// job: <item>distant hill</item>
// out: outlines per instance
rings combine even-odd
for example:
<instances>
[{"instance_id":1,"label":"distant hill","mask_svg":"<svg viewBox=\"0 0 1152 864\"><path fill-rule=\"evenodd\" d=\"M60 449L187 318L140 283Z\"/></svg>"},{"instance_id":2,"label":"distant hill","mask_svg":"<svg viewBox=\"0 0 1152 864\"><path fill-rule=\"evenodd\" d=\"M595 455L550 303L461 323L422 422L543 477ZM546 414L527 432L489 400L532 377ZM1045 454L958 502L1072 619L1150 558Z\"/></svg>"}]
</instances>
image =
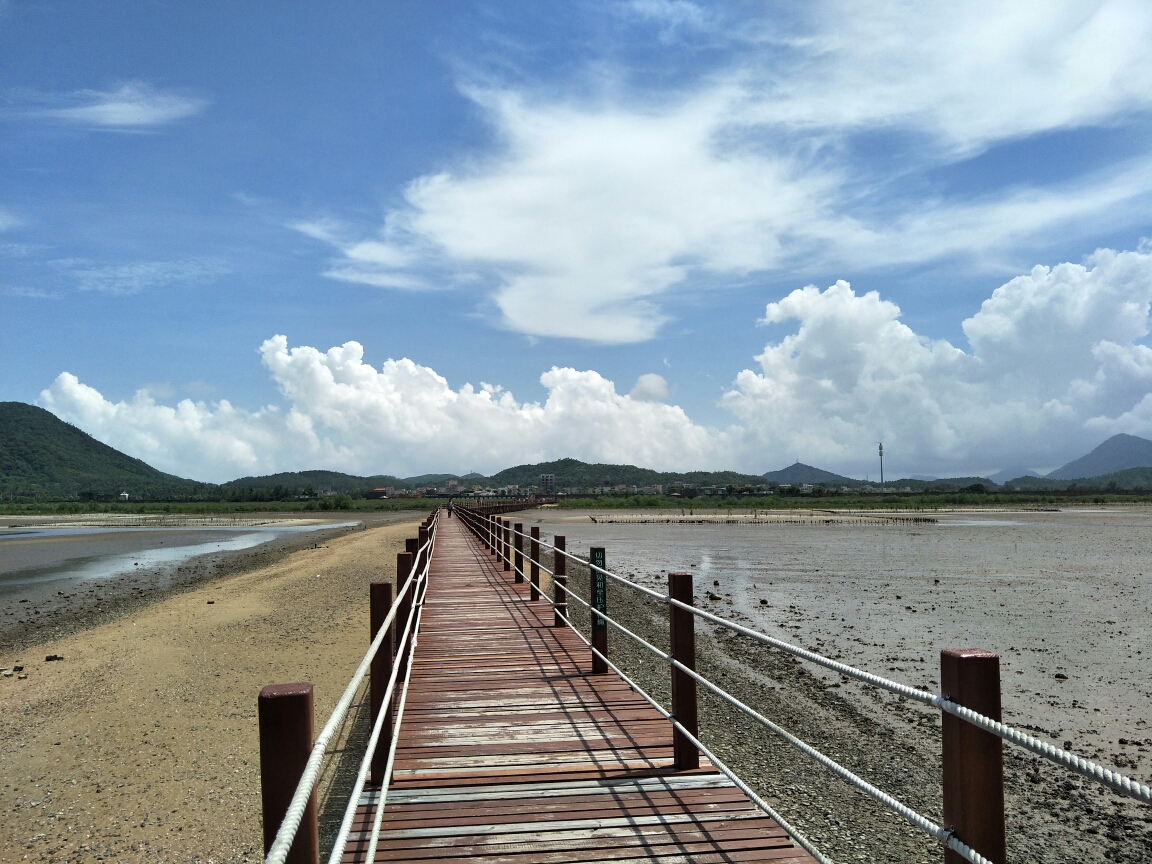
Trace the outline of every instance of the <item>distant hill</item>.
<instances>
[{"instance_id":1,"label":"distant hill","mask_svg":"<svg viewBox=\"0 0 1152 864\"><path fill-rule=\"evenodd\" d=\"M771 483L827 485L836 486L857 486L862 485L861 481L845 477L798 462L780 470L768 472L762 475L763 479Z\"/></svg>"},{"instance_id":2,"label":"distant hill","mask_svg":"<svg viewBox=\"0 0 1152 864\"><path fill-rule=\"evenodd\" d=\"M1001 470L987 478L1000 485L1012 480L1023 477L1039 477L1040 475L1030 469L1018 467Z\"/></svg>"},{"instance_id":3,"label":"distant hill","mask_svg":"<svg viewBox=\"0 0 1152 864\"><path fill-rule=\"evenodd\" d=\"M134 499L165 499L198 498L210 492L216 487L167 474L100 442L42 408L19 402L0 402L0 499L65 500L109 500L126 491Z\"/></svg>"},{"instance_id":4,"label":"distant hill","mask_svg":"<svg viewBox=\"0 0 1152 864\"><path fill-rule=\"evenodd\" d=\"M277 487L294 490L310 488L316 492L351 493L363 492L390 486L401 488L408 488L404 482L390 475L359 476L324 470L311 470L298 472L285 472L269 475L242 477L221 485L223 490L240 489L272 490Z\"/></svg>"},{"instance_id":5,"label":"distant hill","mask_svg":"<svg viewBox=\"0 0 1152 864\"><path fill-rule=\"evenodd\" d=\"M1047 491L1076 490L1083 492L1122 490L1152 491L1152 467L1137 467L1094 477L1062 480L1046 477L1023 477L1010 481L1007 485L1011 488L1030 491Z\"/></svg>"},{"instance_id":6,"label":"distant hill","mask_svg":"<svg viewBox=\"0 0 1152 864\"><path fill-rule=\"evenodd\" d=\"M411 488L431 486L438 486L451 479L460 479L454 474L425 474L406 478L398 482L406 485Z\"/></svg>"},{"instance_id":7,"label":"distant hill","mask_svg":"<svg viewBox=\"0 0 1152 864\"><path fill-rule=\"evenodd\" d=\"M569 458L556 461L522 465L504 470L487 478L487 483L497 487L512 484L523 486L538 485L540 474L554 474L557 488L574 487L633 485L640 487L660 484L665 486L677 483L724 486L733 485L754 485L762 483L760 477L730 471L712 472L659 472L634 466L598 463L592 464Z\"/></svg>"},{"instance_id":8,"label":"distant hill","mask_svg":"<svg viewBox=\"0 0 1152 864\"><path fill-rule=\"evenodd\" d=\"M1121 433L1109 438L1089 453L1049 473L1046 477L1055 480L1071 480L1081 478L1094 478L1132 468L1152 466L1152 441L1132 435Z\"/></svg>"}]
</instances>

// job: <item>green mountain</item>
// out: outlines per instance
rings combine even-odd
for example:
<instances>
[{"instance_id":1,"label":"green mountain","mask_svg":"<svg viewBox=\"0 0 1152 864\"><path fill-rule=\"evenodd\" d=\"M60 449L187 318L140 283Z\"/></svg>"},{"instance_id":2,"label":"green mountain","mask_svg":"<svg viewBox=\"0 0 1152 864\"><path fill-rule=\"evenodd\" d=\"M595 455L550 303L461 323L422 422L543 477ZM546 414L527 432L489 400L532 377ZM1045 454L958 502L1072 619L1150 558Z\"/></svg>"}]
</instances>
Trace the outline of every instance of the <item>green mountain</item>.
<instances>
[{"instance_id":1,"label":"green mountain","mask_svg":"<svg viewBox=\"0 0 1152 864\"><path fill-rule=\"evenodd\" d=\"M1029 491L1058 491L1103 492L1123 490L1147 491L1152 490L1152 467L1135 467L1098 476L1068 480L1054 479L1050 475L1046 477L1020 477L1005 483L1005 488Z\"/></svg>"},{"instance_id":2,"label":"green mountain","mask_svg":"<svg viewBox=\"0 0 1152 864\"><path fill-rule=\"evenodd\" d=\"M285 472L269 475L244 477L222 484L221 489L226 491L243 489L296 491L310 488L318 493L362 493L389 486L408 488L405 482L389 475L359 476L324 470L311 470L296 472Z\"/></svg>"},{"instance_id":3,"label":"green mountain","mask_svg":"<svg viewBox=\"0 0 1152 864\"><path fill-rule=\"evenodd\" d=\"M590 464L569 458L550 462L521 465L506 469L486 479L487 484L498 487L513 484L522 486L539 485L540 474L554 474L556 488L628 485L641 487L660 484L666 486L678 483L703 485L762 485L762 479L757 476L728 471L716 472L659 472L630 465Z\"/></svg>"},{"instance_id":4,"label":"green mountain","mask_svg":"<svg viewBox=\"0 0 1152 864\"><path fill-rule=\"evenodd\" d=\"M102 443L43 409L20 402L0 402L0 499L67 500L112 500L122 492L128 492L133 500L165 498L174 499L200 498L210 493L215 487L161 472Z\"/></svg>"},{"instance_id":5,"label":"green mountain","mask_svg":"<svg viewBox=\"0 0 1152 864\"><path fill-rule=\"evenodd\" d=\"M1152 441L1128 434L1120 433L1109 438L1087 454L1049 473L1046 478L1056 480L1072 480L1088 478L1097 478L1135 468L1152 466Z\"/></svg>"},{"instance_id":6,"label":"green mountain","mask_svg":"<svg viewBox=\"0 0 1152 864\"><path fill-rule=\"evenodd\" d=\"M831 486L848 486L852 487L862 485L862 481L849 478L803 464L798 461L792 465L780 470L765 473L761 477L770 483L795 484L807 484Z\"/></svg>"}]
</instances>

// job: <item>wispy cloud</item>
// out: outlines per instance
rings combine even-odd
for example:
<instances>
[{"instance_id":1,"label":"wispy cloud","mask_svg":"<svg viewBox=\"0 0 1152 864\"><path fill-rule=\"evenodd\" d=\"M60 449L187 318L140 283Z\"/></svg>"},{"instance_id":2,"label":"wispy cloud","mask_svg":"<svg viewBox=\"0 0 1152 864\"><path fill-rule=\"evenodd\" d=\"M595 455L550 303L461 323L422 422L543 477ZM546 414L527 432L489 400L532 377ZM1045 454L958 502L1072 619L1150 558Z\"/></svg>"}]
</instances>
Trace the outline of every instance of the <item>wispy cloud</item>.
<instances>
[{"instance_id":1,"label":"wispy cloud","mask_svg":"<svg viewBox=\"0 0 1152 864\"><path fill-rule=\"evenodd\" d=\"M14 215L4 208L0 207L0 231L7 231L19 226L22 223Z\"/></svg>"},{"instance_id":2,"label":"wispy cloud","mask_svg":"<svg viewBox=\"0 0 1152 864\"><path fill-rule=\"evenodd\" d=\"M1071 9L968 2L945 10L905 3L882 12L842 3L819 3L802 19L733 28L731 64L669 92L632 91L619 77L589 98L585 81L573 90L464 86L464 91L490 122L498 147L412 181L375 236L317 221L295 227L339 250L326 276L385 287L416 288L468 279L489 286L504 326L519 332L621 343L651 339L667 319L660 298L673 289L715 290L751 274L850 267L854 270L1010 252L1038 238L1142 223L1152 194L1152 148L1059 183L1019 180L976 195L925 194L927 174L1001 144L1064 130L1124 122L1152 112L1152 6L1114 0ZM663 25L686 26L699 18L692 4L650 0L626 8ZM884 136L900 151L899 167L861 155L865 136Z\"/></svg>"},{"instance_id":3,"label":"wispy cloud","mask_svg":"<svg viewBox=\"0 0 1152 864\"><path fill-rule=\"evenodd\" d=\"M196 284L206 282L229 271L219 262L207 259L192 259L166 262L158 261L106 266L97 266L86 260L72 259L64 259L54 262L57 268L73 279L80 290L100 292L115 296L135 295L146 289L176 284Z\"/></svg>"},{"instance_id":4,"label":"wispy cloud","mask_svg":"<svg viewBox=\"0 0 1152 864\"><path fill-rule=\"evenodd\" d=\"M34 299L56 299L59 295L37 288L22 286L2 286L0 289L0 295L23 298Z\"/></svg>"},{"instance_id":5,"label":"wispy cloud","mask_svg":"<svg viewBox=\"0 0 1152 864\"><path fill-rule=\"evenodd\" d=\"M189 94L161 90L145 82L131 81L110 90L85 90L39 98L40 105L20 112L22 116L45 119L96 129L116 131L140 131L170 124L198 114L208 106L210 100Z\"/></svg>"}]
</instances>

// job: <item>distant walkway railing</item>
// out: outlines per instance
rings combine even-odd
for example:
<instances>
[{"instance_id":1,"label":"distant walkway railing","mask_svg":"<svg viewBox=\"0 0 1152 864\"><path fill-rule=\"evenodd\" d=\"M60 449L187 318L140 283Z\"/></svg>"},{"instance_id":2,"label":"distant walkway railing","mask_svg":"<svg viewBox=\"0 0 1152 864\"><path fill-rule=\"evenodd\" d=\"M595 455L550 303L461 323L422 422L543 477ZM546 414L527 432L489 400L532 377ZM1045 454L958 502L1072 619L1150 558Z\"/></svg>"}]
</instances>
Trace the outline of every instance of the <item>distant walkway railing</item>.
<instances>
[{"instance_id":1,"label":"distant walkway railing","mask_svg":"<svg viewBox=\"0 0 1152 864\"><path fill-rule=\"evenodd\" d=\"M692 573L669 573L669 592L664 594L631 581L607 569L604 547L593 547L587 560L567 552L565 536L555 535L551 544L543 541L537 526L529 532L487 508L456 507L462 522L518 582L531 581L529 600L543 599L555 608L555 626L569 626L591 651L593 672L615 671L672 724L676 768L693 768L701 752L818 861L829 862L811 842L798 832L699 740L695 684L702 686L936 840L972 864L1003 864L1005 857L1005 827L1001 738L1135 800L1152 804L1152 787L1008 726L1000 721L999 655L975 649L946 649L941 652L941 689L948 695L934 694L853 667L758 632L693 605ZM694 621L696 617L850 678L942 711L943 812L945 828L873 785L781 727L695 671ZM606 579L668 605L670 652L663 651L607 615ZM671 665L673 703L669 711L608 659L607 628L612 627ZM588 568L591 594L588 602L567 589L567 562ZM592 629L587 639L567 616L570 599L588 610ZM552 600L540 590L539 572L549 573L553 584ZM541 549L553 552L553 570L541 564ZM529 545L525 573L525 542Z\"/></svg>"},{"instance_id":2,"label":"distant walkway railing","mask_svg":"<svg viewBox=\"0 0 1152 864\"><path fill-rule=\"evenodd\" d=\"M404 711L422 608L441 510L436 510L420 525L418 538L406 541L406 551L397 555L397 593L393 603L391 583L372 583L371 594L372 642L319 736L313 741L312 684L269 685L259 693L259 713L262 803L266 864L284 864L286 860L314 862L319 859L319 833L315 787L333 737L342 724L366 676L370 677L371 734L328 863L339 864L344 853L363 789L371 773L372 782L381 785L380 800L372 830L367 861L373 861ZM386 760L379 758L380 741L388 742ZM398 703L394 698L397 681L403 678Z\"/></svg>"}]
</instances>

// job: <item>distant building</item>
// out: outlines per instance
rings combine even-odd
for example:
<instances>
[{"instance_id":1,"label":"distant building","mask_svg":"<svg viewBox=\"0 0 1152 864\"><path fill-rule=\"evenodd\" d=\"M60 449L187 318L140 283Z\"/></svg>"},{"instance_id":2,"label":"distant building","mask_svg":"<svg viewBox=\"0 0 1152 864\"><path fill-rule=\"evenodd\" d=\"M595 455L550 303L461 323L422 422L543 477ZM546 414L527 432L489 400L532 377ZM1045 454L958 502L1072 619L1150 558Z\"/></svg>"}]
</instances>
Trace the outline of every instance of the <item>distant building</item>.
<instances>
[{"instance_id":1,"label":"distant building","mask_svg":"<svg viewBox=\"0 0 1152 864\"><path fill-rule=\"evenodd\" d=\"M447 489L449 493L457 492L459 488L459 482L455 479L449 479L447 482Z\"/></svg>"},{"instance_id":2,"label":"distant building","mask_svg":"<svg viewBox=\"0 0 1152 864\"><path fill-rule=\"evenodd\" d=\"M555 474L541 474L539 478L539 488L542 494L550 494L554 492L555 488Z\"/></svg>"},{"instance_id":3,"label":"distant building","mask_svg":"<svg viewBox=\"0 0 1152 864\"><path fill-rule=\"evenodd\" d=\"M128 492L124 492L120 493L119 498L122 501L128 501L130 496Z\"/></svg>"},{"instance_id":4,"label":"distant building","mask_svg":"<svg viewBox=\"0 0 1152 864\"><path fill-rule=\"evenodd\" d=\"M376 499L374 500L385 499L391 497L394 491L394 487L386 487L384 488L377 488L368 493L366 497L369 499Z\"/></svg>"}]
</instances>

